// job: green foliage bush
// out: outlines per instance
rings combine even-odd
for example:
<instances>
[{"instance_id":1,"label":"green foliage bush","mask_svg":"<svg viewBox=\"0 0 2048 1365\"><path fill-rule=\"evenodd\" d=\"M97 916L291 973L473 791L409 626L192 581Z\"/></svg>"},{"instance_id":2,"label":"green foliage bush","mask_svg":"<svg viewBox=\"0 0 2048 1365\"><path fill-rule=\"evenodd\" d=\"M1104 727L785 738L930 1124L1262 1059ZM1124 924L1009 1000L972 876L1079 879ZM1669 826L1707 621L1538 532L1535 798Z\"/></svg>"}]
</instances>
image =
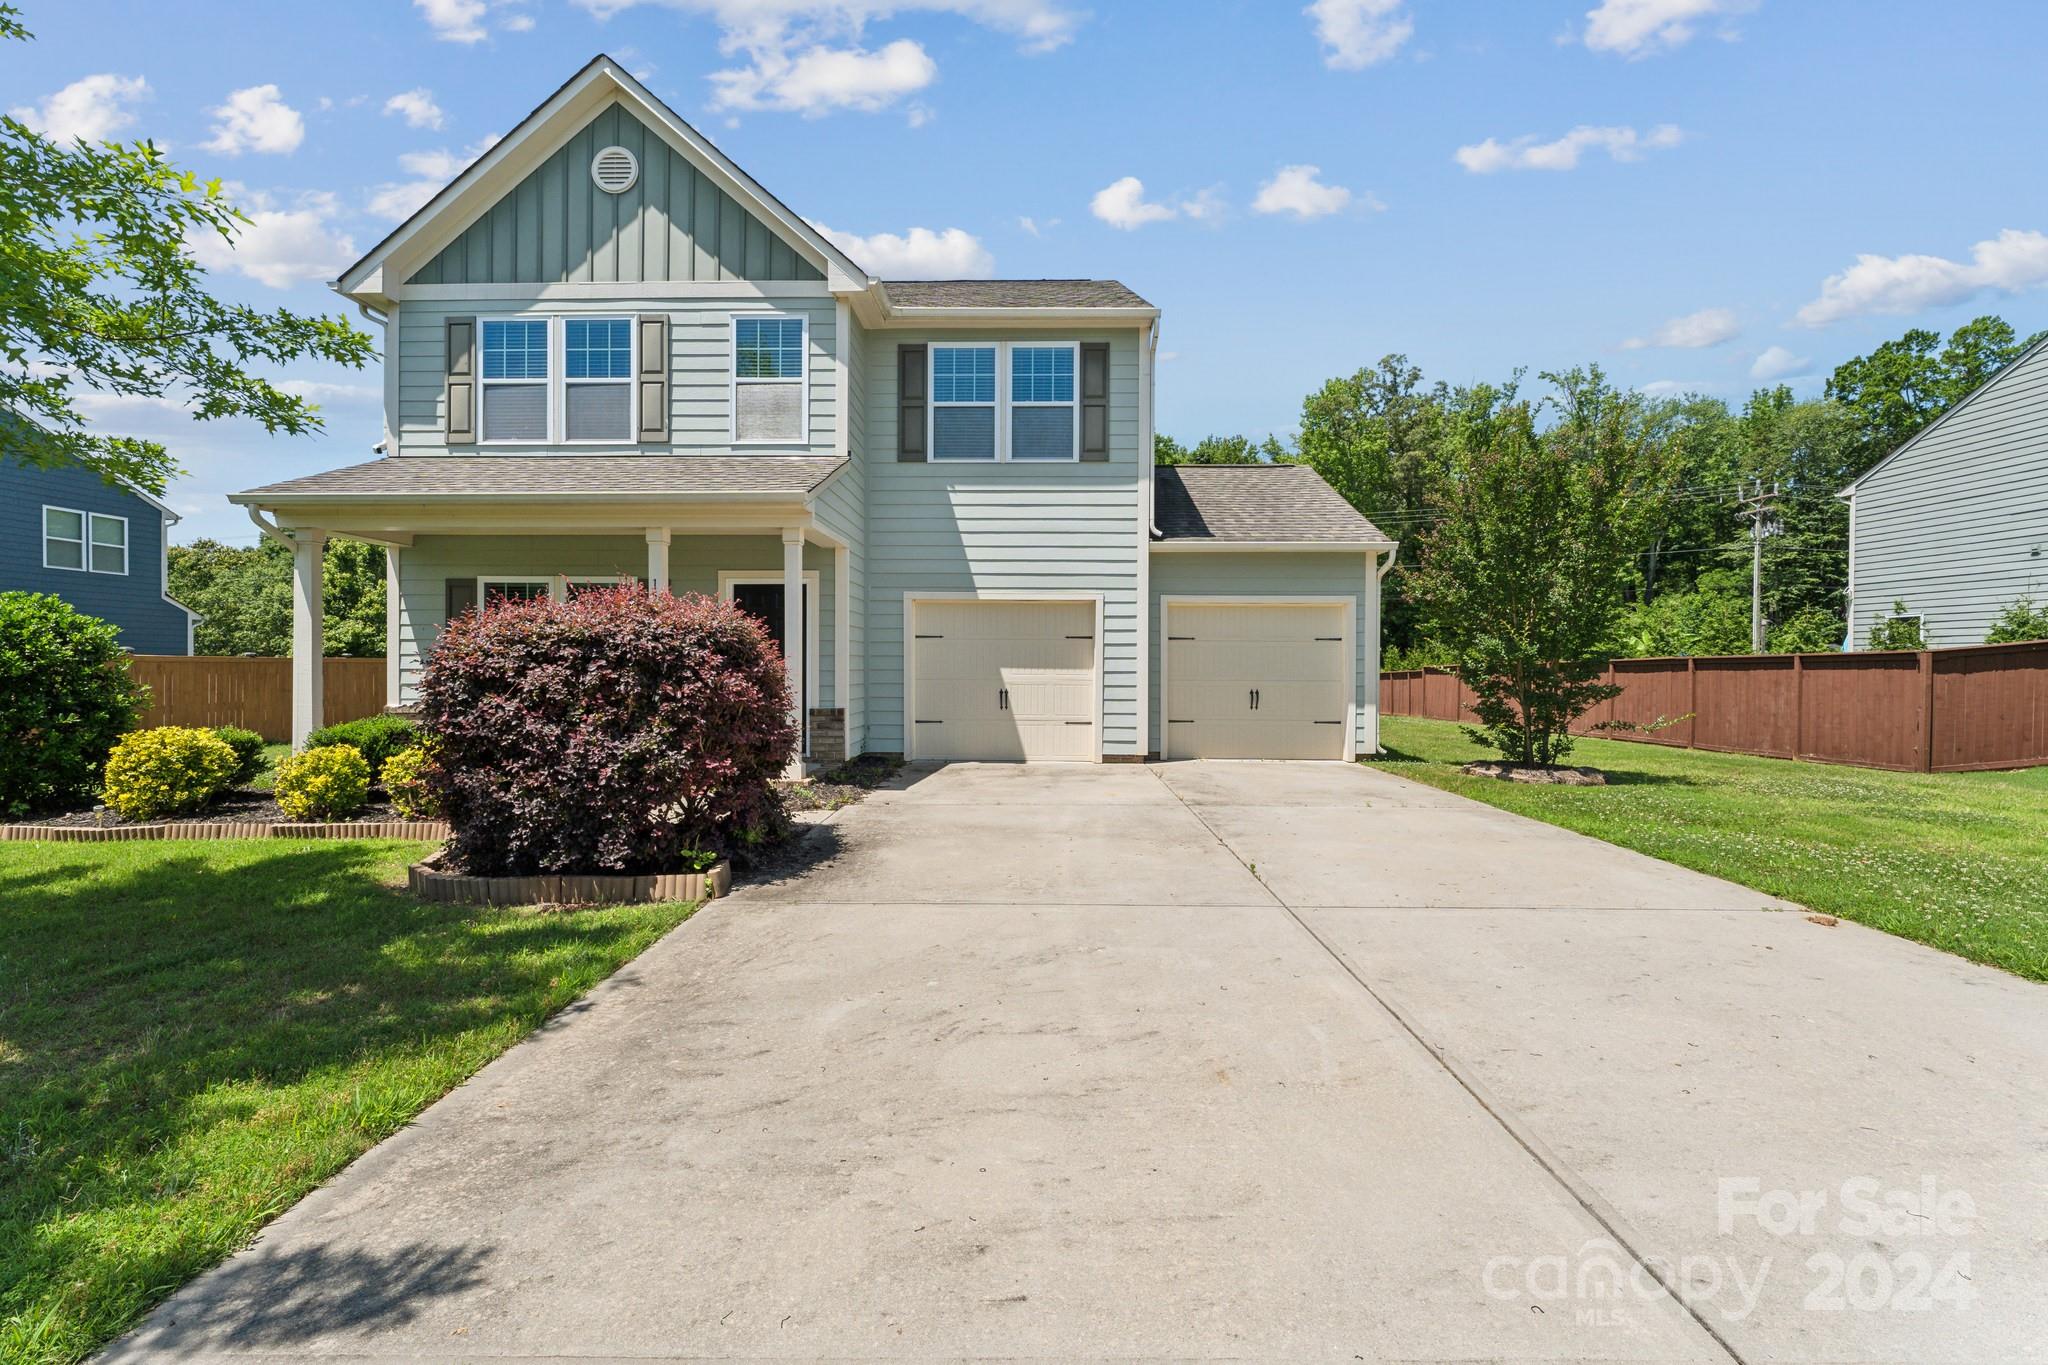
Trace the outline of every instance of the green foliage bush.
<instances>
[{"instance_id":1,"label":"green foliage bush","mask_svg":"<svg viewBox=\"0 0 2048 1365\"><path fill-rule=\"evenodd\" d=\"M1920 618L1909 614L1905 601L1895 601L1889 614L1880 612L1874 617L1869 640L1869 648L1873 650L1922 650L1927 648Z\"/></svg>"},{"instance_id":2,"label":"green foliage bush","mask_svg":"<svg viewBox=\"0 0 2048 1365\"><path fill-rule=\"evenodd\" d=\"M396 812L407 819L435 818L440 815L440 802L430 781L433 758L424 745L416 745L399 751L386 760L381 770L381 782Z\"/></svg>"},{"instance_id":3,"label":"green foliage bush","mask_svg":"<svg viewBox=\"0 0 2048 1365\"><path fill-rule=\"evenodd\" d=\"M315 730L307 739L308 749L347 744L357 749L369 764L373 779L378 777L388 759L403 750L420 744L421 736L418 726L403 717L390 715L376 715Z\"/></svg>"},{"instance_id":4,"label":"green foliage bush","mask_svg":"<svg viewBox=\"0 0 2048 1365\"><path fill-rule=\"evenodd\" d=\"M1994 623L1984 642L1993 644L2048 640L2048 604L2037 608L2029 597L2022 597L2009 606Z\"/></svg>"},{"instance_id":5,"label":"green foliage bush","mask_svg":"<svg viewBox=\"0 0 2048 1365\"><path fill-rule=\"evenodd\" d=\"M266 742L259 733L239 727L223 726L214 728L213 733L234 750L239 763L232 779L232 784L238 786L247 785L259 775L263 768L263 753Z\"/></svg>"},{"instance_id":6,"label":"green foliage bush","mask_svg":"<svg viewBox=\"0 0 2048 1365\"><path fill-rule=\"evenodd\" d=\"M370 767L361 751L346 743L309 748L278 763L274 793L280 807L292 820L325 820L345 818L359 810L366 803L371 777Z\"/></svg>"},{"instance_id":7,"label":"green foliage bush","mask_svg":"<svg viewBox=\"0 0 2048 1365\"><path fill-rule=\"evenodd\" d=\"M114 746L105 766L103 797L106 804L128 819L147 820L198 811L230 787L240 761L234 748L208 728L165 726L132 732Z\"/></svg>"},{"instance_id":8,"label":"green foliage bush","mask_svg":"<svg viewBox=\"0 0 2048 1365\"><path fill-rule=\"evenodd\" d=\"M1805 607L1771 629L1767 638L1770 653L1820 653L1840 651L1845 631L1841 618L1835 613L1819 607Z\"/></svg>"},{"instance_id":9,"label":"green foliage bush","mask_svg":"<svg viewBox=\"0 0 2048 1365\"><path fill-rule=\"evenodd\" d=\"M1726 569L1701 573L1693 590L1661 592L1648 603L1636 603L1623 616L1618 627L1617 654L1640 658L1747 654L1751 649L1751 603L1747 575Z\"/></svg>"},{"instance_id":10,"label":"green foliage bush","mask_svg":"<svg viewBox=\"0 0 2048 1365\"><path fill-rule=\"evenodd\" d=\"M113 743L132 727L147 691L130 679L113 625L79 613L55 595L0 591L0 814L13 817L82 804L94 789Z\"/></svg>"}]
</instances>

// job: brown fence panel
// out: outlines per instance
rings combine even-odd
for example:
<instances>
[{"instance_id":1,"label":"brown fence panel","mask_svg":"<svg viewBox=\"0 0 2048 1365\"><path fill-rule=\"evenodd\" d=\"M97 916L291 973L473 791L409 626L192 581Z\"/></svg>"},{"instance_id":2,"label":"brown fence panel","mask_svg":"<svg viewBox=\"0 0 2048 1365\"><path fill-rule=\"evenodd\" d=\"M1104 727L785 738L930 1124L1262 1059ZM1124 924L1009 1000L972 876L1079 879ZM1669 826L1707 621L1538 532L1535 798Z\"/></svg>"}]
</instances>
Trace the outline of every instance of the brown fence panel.
<instances>
[{"instance_id":1,"label":"brown fence panel","mask_svg":"<svg viewBox=\"0 0 2048 1365\"><path fill-rule=\"evenodd\" d=\"M1653 731L1605 731L1608 738L1912 771L1956 771L2048 765L2048 641L1927 651L1616 660L1607 674L1622 692L1584 715L1575 730L1589 734L1605 721L1644 726L1692 717ZM1456 720L1472 694L1447 670L1404 674L1382 692L1384 713Z\"/></svg>"},{"instance_id":2,"label":"brown fence panel","mask_svg":"<svg viewBox=\"0 0 2048 1365\"><path fill-rule=\"evenodd\" d=\"M152 699L140 725L235 726L255 731L274 743L290 740L290 659L213 656L134 656L130 657L130 676L151 688ZM379 713L386 704L386 672L384 659L328 658L324 662L324 723L333 724Z\"/></svg>"}]
</instances>

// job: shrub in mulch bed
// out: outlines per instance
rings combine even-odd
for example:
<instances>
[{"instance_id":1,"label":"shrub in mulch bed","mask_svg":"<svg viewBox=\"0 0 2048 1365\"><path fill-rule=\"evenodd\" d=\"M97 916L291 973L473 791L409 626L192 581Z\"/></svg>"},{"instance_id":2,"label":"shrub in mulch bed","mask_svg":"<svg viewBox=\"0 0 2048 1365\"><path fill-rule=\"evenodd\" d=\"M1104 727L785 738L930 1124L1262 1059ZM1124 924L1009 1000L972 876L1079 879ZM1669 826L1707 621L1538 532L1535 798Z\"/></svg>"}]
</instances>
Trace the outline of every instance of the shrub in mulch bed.
<instances>
[{"instance_id":1,"label":"shrub in mulch bed","mask_svg":"<svg viewBox=\"0 0 2048 1365\"><path fill-rule=\"evenodd\" d=\"M1605 786L1608 782L1606 775L1597 769L1554 765L1521 764L1495 761L1480 761L1463 765L1459 771L1469 775L1527 784L1583 786Z\"/></svg>"},{"instance_id":2,"label":"shrub in mulch bed","mask_svg":"<svg viewBox=\"0 0 2048 1365\"><path fill-rule=\"evenodd\" d=\"M455 833L446 864L460 872L492 876L673 872L689 850L726 852L767 838L782 817L773 784L795 753L797 735L780 652L755 618L728 602L693 594L671 595L630 587L584 592L567 601L496 602L451 621L426 662L419 687L420 715L435 755L426 777Z\"/></svg>"},{"instance_id":3,"label":"shrub in mulch bed","mask_svg":"<svg viewBox=\"0 0 2048 1365\"><path fill-rule=\"evenodd\" d=\"M56 595L0 591L0 816L15 817L76 805L90 797L112 745L133 726L148 690L131 680L114 626L78 612Z\"/></svg>"}]
</instances>

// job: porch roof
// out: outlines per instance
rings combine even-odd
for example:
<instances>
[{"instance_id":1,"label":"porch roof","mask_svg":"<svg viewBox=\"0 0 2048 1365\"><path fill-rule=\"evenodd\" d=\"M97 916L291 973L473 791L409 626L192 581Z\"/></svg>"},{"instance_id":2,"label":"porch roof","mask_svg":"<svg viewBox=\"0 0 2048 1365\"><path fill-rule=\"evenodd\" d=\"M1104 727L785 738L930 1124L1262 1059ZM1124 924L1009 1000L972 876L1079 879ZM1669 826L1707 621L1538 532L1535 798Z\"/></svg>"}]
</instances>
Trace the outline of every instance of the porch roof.
<instances>
[{"instance_id":1,"label":"porch roof","mask_svg":"<svg viewBox=\"0 0 2048 1365\"><path fill-rule=\"evenodd\" d=\"M490 501L732 501L753 498L795 502L815 490L848 461L838 456L528 456L482 455L474 456L394 456L232 493L231 502L246 505L319 504L404 501L412 499Z\"/></svg>"}]
</instances>

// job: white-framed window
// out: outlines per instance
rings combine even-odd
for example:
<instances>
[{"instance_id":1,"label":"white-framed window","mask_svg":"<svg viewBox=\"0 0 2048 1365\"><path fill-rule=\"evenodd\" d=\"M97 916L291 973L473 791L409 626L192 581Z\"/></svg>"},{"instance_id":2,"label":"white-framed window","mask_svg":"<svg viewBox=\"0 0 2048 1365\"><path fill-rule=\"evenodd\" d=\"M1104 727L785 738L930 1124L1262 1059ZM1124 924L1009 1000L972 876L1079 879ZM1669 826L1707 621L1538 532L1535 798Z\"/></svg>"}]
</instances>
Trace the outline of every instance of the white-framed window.
<instances>
[{"instance_id":1,"label":"white-framed window","mask_svg":"<svg viewBox=\"0 0 2048 1365\"><path fill-rule=\"evenodd\" d=\"M559 580L559 595L562 600L572 599L588 590L615 587L626 581L618 576L586 576L565 576Z\"/></svg>"},{"instance_id":2,"label":"white-framed window","mask_svg":"<svg viewBox=\"0 0 2048 1365\"><path fill-rule=\"evenodd\" d=\"M1009 347L1009 411L1007 429L1007 457L1014 461L1074 461L1079 459L1079 421L1078 388L1079 348L1077 343L1011 343Z\"/></svg>"},{"instance_id":3,"label":"white-framed window","mask_svg":"<svg viewBox=\"0 0 2048 1365\"><path fill-rule=\"evenodd\" d=\"M546 317L482 318L481 322L480 441L489 444L546 444L552 435L551 408L551 321Z\"/></svg>"},{"instance_id":4,"label":"white-framed window","mask_svg":"<svg viewBox=\"0 0 2048 1365\"><path fill-rule=\"evenodd\" d=\"M736 314L732 320L732 443L737 444L801 444L808 441L807 326L802 316L766 314Z\"/></svg>"},{"instance_id":5,"label":"white-framed window","mask_svg":"<svg viewBox=\"0 0 2048 1365\"><path fill-rule=\"evenodd\" d=\"M632 406L635 326L628 317L576 317L562 318L562 406L565 443L632 443L635 439Z\"/></svg>"},{"instance_id":6,"label":"white-framed window","mask_svg":"<svg viewBox=\"0 0 2048 1365\"><path fill-rule=\"evenodd\" d=\"M614 575L592 575L532 574L517 575L480 576L478 580L478 601L486 605L494 601L528 601L544 599L567 601L581 593L596 588L614 587L634 580Z\"/></svg>"},{"instance_id":7,"label":"white-framed window","mask_svg":"<svg viewBox=\"0 0 2048 1365\"><path fill-rule=\"evenodd\" d=\"M43 509L43 565L48 568L124 576L128 573L128 521L126 517L47 505Z\"/></svg>"},{"instance_id":8,"label":"white-framed window","mask_svg":"<svg viewBox=\"0 0 2048 1365\"><path fill-rule=\"evenodd\" d=\"M999 402L999 345L995 343L932 343L928 349L930 429L928 447L932 461L994 461L1000 457L997 418Z\"/></svg>"}]
</instances>

